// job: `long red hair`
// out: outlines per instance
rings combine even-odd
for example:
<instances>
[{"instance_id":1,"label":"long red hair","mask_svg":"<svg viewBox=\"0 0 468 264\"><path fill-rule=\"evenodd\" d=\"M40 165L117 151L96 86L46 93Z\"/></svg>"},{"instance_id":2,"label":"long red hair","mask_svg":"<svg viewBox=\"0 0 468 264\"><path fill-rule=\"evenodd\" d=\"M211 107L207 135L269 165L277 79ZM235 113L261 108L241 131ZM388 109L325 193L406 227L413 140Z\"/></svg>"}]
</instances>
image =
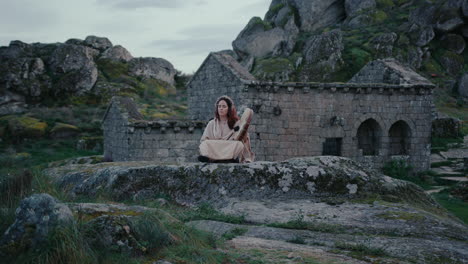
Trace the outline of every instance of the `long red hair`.
<instances>
[{"instance_id":1,"label":"long red hair","mask_svg":"<svg viewBox=\"0 0 468 264\"><path fill-rule=\"evenodd\" d=\"M235 124L239 119L234 103L230 97L224 95L218 98L215 105L215 115L216 119L220 120L220 117L218 111L218 103L222 100L224 100L228 106L227 118L228 120L228 125L230 129L233 129Z\"/></svg>"}]
</instances>

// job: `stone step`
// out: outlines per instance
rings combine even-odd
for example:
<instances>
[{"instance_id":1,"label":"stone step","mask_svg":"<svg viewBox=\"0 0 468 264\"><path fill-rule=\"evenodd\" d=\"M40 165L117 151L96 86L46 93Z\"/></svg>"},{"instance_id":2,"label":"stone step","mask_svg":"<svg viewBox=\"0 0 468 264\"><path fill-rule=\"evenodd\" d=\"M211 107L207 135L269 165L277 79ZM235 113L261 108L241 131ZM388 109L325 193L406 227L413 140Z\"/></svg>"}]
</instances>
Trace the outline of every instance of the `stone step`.
<instances>
[{"instance_id":1,"label":"stone step","mask_svg":"<svg viewBox=\"0 0 468 264\"><path fill-rule=\"evenodd\" d=\"M468 182L468 177L462 176L464 177L441 177L441 179L452 181L461 182Z\"/></svg>"},{"instance_id":2,"label":"stone step","mask_svg":"<svg viewBox=\"0 0 468 264\"><path fill-rule=\"evenodd\" d=\"M439 186L433 186L438 188L427 190L424 192L429 195L432 194L438 193L448 188L448 187Z\"/></svg>"}]
</instances>

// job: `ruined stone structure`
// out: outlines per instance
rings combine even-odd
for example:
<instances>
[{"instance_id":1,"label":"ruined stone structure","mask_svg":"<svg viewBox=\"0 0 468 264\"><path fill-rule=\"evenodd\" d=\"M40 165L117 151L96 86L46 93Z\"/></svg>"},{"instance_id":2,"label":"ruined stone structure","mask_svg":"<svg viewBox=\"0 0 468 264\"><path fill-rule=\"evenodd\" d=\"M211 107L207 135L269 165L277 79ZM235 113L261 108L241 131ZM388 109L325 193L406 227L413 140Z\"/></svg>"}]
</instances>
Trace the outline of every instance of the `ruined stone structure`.
<instances>
[{"instance_id":1,"label":"ruined stone structure","mask_svg":"<svg viewBox=\"0 0 468 264\"><path fill-rule=\"evenodd\" d=\"M152 160L164 162L187 161L194 161L198 155L198 144L206 121L213 117L215 99L224 94L233 98L240 114L246 106L252 108L255 113L250 130L251 144L257 160L279 161L294 157L324 155L332 155L349 157L379 168L386 162L394 158L405 159L417 170L429 169L433 85L427 82L412 84L322 83L275 83L258 81L229 55L218 53L211 53L188 84L189 121L136 121L137 115L130 115L132 107L117 107L116 100L111 104L104 120L105 146L105 155L114 160Z\"/></svg>"}]
</instances>

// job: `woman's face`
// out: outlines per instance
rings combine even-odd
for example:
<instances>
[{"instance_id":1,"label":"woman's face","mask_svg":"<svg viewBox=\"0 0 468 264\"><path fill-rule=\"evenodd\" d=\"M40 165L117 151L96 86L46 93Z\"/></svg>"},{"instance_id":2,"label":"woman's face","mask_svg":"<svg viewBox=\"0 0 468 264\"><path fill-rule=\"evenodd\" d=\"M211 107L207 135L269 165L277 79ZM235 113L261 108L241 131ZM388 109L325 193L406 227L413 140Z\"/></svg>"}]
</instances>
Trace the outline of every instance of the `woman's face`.
<instances>
[{"instance_id":1,"label":"woman's face","mask_svg":"<svg viewBox=\"0 0 468 264\"><path fill-rule=\"evenodd\" d=\"M220 100L217 105L217 110L220 117L227 117L227 115L229 108L228 110L228 105L225 100Z\"/></svg>"}]
</instances>

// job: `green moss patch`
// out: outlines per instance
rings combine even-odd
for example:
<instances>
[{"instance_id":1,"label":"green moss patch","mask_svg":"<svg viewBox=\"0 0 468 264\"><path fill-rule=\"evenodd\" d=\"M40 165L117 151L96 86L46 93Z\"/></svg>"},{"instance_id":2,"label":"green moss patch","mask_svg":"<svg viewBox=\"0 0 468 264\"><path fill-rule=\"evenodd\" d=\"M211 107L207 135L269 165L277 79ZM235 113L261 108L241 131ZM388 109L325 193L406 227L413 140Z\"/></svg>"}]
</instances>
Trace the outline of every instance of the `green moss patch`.
<instances>
[{"instance_id":1,"label":"green moss patch","mask_svg":"<svg viewBox=\"0 0 468 264\"><path fill-rule=\"evenodd\" d=\"M10 132L14 137L19 138L39 138L44 136L46 132L48 126L46 122L42 122L38 119L27 116L20 116L9 119L8 123L8 127Z\"/></svg>"}]
</instances>

